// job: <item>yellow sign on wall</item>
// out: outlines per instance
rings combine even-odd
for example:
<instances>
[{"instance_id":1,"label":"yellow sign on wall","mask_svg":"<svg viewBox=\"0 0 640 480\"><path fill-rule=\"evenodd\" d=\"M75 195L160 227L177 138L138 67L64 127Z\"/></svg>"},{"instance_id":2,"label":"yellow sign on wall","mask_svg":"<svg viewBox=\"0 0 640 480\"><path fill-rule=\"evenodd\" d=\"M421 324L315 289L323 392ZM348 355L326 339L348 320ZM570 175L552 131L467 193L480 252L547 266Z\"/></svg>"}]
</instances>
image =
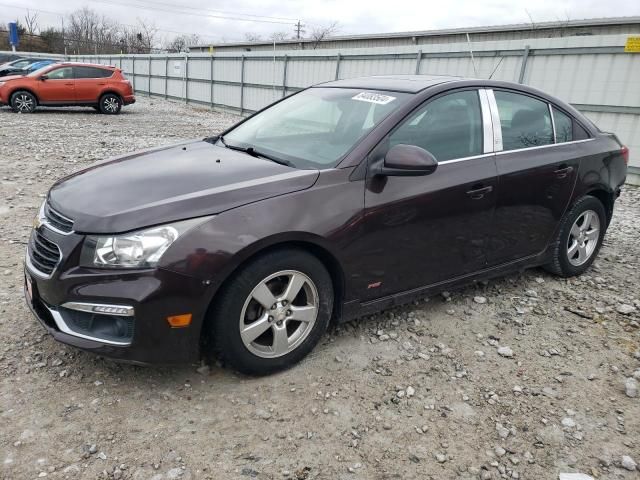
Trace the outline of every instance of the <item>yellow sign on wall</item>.
<instances>
[{"instance_id":1,"label":"yellow sign on wall","mask_svg":"<svg viewBox=\"0 0 640 480\"><path fill-rule=\"evenodd\" d=\"M625 52L638 53L640 53L640 36L630 36L629 38L628 36L625 46Z\"/></svg>"}]
</instances>

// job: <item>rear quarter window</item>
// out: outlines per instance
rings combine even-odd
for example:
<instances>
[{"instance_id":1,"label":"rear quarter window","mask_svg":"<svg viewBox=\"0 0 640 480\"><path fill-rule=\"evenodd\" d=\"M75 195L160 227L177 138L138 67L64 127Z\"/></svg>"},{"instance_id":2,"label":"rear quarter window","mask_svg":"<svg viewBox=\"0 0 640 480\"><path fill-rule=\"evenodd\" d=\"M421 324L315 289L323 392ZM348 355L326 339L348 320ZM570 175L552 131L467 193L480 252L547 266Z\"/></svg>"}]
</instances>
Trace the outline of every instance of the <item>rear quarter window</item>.
<instances>
[{"instance_id":1,"label":"rear quarter window","mask_svg":"<svg viewBox=\"0 0 640 480\"><path fill-rule=\"evenodd\" d=\"M114 71L102 68L92 67L74 67L75 78L79 79L88 78L107 78L113 75Z\"/></svg>"},{"instance_id":2,"label":"rear quarter window","mask_svg":"<svg viewBox=\"0 0 640 480\"><path fill-rule=\"evenodd\" d=\"M573 121L572 117L569 116L560 111L553 107L553 114L555 126L556 138L556 143L562 143L572 141L574 132Z\"/></svg>"}]
</instances>

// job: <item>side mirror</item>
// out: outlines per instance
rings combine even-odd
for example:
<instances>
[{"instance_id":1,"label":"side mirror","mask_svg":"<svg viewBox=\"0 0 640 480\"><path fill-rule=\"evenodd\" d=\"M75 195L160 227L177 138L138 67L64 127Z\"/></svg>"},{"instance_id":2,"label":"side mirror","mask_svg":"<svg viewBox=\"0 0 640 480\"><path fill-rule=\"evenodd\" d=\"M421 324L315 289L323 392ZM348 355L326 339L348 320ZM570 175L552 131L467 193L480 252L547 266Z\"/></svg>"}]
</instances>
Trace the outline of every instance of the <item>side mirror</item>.
<instances>
[{"instance_id":1,"label":"side mirror","mask_svg":"<svg viewBox=\"0 0 640 480\"><path fill-rule=\"evenodd\" d=\"M439 164L436 159L429 151L413 145L399 144L394 146L388 151L383 160L373 171L374 175L395 176L419 176L428 175L434 172Z\"/></svg>"},{"instance_id":2,"label":"side mirror","mask_svg":"<svg viewBox=\"0 0 640 480\"><path fill-rule=\"evenodd\" d=\"M44 74L39 77L39 80L44 81L48 79L49 78L47 74Z\"/></svg>"}]
</instances>

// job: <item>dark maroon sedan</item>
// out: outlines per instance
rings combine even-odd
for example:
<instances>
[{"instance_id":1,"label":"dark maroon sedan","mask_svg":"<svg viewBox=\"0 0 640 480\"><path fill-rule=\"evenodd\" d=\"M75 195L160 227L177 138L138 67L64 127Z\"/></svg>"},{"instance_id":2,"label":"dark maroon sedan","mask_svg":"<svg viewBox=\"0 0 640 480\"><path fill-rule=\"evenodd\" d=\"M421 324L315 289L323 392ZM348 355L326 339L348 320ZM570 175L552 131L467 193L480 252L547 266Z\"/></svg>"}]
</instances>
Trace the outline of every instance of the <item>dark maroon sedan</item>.
<instances>
[{"instance_id":1,"label":"dark maroon sedan","mask_svg":"<svg viewBox=\"0 0 640 480\"><path fill-rule=\"evenodd\" d=\"M280 101L229 129L221 136L119 157L90 167L54 184L43 204L29 242L26 260L26 289L29 307L56 340L106 356L139 363L174 363L195 361L203 355L216 355L241 372L265 374L298 362L318 343L331 319L343 321L452 287L538 265L564 277L582 274L596 258L625 178L628 151L613 134L603 132L572 107L535 89L511 83L432 76L385 76L336 81L312 87Z\"/></svg>"}]
</instances>

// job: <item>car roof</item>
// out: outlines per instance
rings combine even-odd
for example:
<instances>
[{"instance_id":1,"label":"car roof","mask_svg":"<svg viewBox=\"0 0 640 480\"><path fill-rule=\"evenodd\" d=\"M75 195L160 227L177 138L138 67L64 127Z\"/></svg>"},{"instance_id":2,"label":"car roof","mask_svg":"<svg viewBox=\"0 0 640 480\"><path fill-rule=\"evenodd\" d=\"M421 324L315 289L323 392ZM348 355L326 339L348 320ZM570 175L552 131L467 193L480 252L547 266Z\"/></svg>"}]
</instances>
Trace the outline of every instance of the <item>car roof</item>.
<instances>
[{"instance_id":1,"label":"car roof","mask_svg":"<svg viewBox=\"0 0 640 480\"><path fill-rule=\"evenodd\" d=\"M110 69L112 70L117 68L116 67L111 65L97 64L78 62L61 62L56 65L71 66L93 67L99 68Z\"/></svg>"},{"instance_id":2,"label":"car roof","mask_svg":"<svg viewBox=\"0 0 640 480\"><path fill-rule=\"evenodd\" d=\"M380 76L371 76L331 81L316 85L316 87L347 88L389 91L412 93L417 93L425 89L442 83L469 80L463 77L439 75L384 75Z\"/></svg>"}]
</instances>

